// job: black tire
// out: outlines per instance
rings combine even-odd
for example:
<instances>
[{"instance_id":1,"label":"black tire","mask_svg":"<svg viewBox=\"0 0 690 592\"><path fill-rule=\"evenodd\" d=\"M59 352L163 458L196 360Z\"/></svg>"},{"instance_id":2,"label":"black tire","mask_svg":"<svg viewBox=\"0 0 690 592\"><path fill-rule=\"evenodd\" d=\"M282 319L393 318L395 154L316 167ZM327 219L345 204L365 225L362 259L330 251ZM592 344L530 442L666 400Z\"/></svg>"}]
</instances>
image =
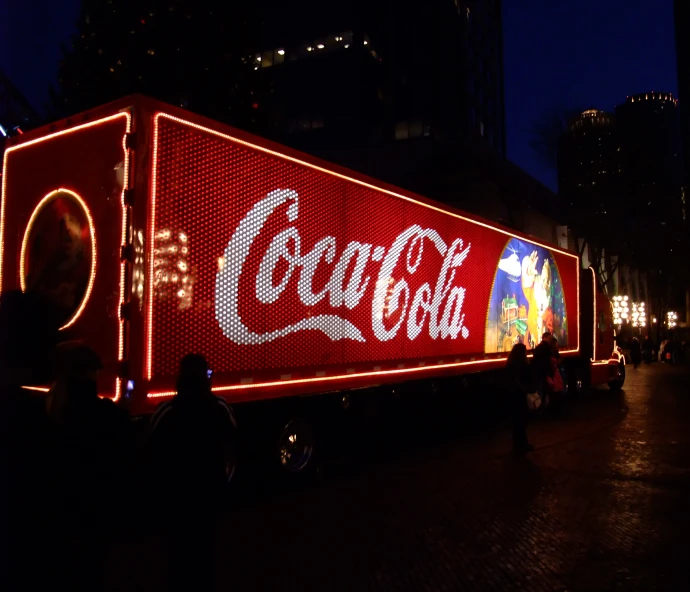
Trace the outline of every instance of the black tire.
<instances>
[{"instance_id":1,"label":"black tire","mask_svg":"<svg viewBox=\"0 0 690 592\"><path fill-rule=\"evenodd\" d=\"M578 398L587 388L586 374L580 365L572 364L567 370L567 389L566 396L570 398Z\"/></svg>"},{"instance_id":2,"label":"black tire","mask_svg":"<svg viewBox=\"0 0 690 592\"><path fill-rule=\"evenodd\" d=\"M617 379L613 380L608 383L609 388L613 391L618 391L622 389L624 385L626 376L626 368L624 363L620 363L618 369L619 375Z\"/></svg>"},{"instance_id":3,"label":"black tire","mask_svg":"<svg viewBox=\"0 0 690 592\"><path fill-rule=\"evenodd\" d=\"M279 466L283 472L289 475L302 475L310 473L315 467L315 459L316 439L314 430L311 422L307 416L297 416L286 420L278 431L275 447L275 457Z\"/></svg>"}]
</instances>

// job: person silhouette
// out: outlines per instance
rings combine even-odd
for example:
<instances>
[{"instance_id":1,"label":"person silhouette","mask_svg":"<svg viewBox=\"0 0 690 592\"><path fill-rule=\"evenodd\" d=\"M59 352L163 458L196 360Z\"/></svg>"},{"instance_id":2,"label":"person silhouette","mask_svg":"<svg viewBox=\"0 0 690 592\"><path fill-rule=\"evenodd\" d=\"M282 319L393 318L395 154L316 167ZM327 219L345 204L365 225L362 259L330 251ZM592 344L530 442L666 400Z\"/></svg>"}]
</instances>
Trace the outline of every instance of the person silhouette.
<instances>
[{"instance_id":1,"label":"person silhouette","mask_svg":"<svg viewBox=\"0 0 690 592\"><path fill-rule=\"evenodd\" d=\"M215 537L215 512L228 477L228 466L234 467L234 463L227 463L233 454L234 417L226 402L212 394L208 364L203 356L191 353L181 360L175 397L158 408L151 421L151 441L156 483L169 505L166 514L169 531L169 577L172 588L182 590L206 590L212 588L213 556Z\"/></svg>"},{"instance_id":2,"label":"person silhouette","mask_svg":"<svg viewBox=\"0 0 690 592\"><path fill-rule=\"evenodd\" d=\"M2 572L17 571L4 581L22 582L26 590L42 586L41 570L35 570L35 551L37 546L46 547L47 521L50 512L45 503L46 478L50 471L49 455L50 447L43 394L23 387L49 383L51 371L51 353L58 339L59 320L51 303L36 293L25 293L17 290L3 293L0 298L0 406L2 466L5 481L1 531L8 539L5 548L10 550L12 560L2 566ZM3 552L3 563L11 556Z\"/></svg>"}]
</instances>

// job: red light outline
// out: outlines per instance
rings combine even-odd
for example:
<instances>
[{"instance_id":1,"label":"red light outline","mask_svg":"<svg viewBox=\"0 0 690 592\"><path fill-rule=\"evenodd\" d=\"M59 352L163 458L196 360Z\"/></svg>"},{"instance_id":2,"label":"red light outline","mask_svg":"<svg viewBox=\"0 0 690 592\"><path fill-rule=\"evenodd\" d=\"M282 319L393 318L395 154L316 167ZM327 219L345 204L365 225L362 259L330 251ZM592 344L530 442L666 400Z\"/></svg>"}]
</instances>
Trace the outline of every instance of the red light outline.
<instances>
[{"instance_id":1,"label":"red light outline","mask_svg":"<svg viewBox=\"0 0 690 592\"><path fill-rule=\"evenodd\" d=\"M73 326L83 312L91 295L95 279L98 259L97 256L97 247L95 230L95 226L89 209L83 198L73 191L65 188L59 188L49 193L41 199L33 211L30 217L25 230L21 246L19 270L20 286L22 291L26 293L25 260L29 236L36 218L45 205L61 193L66 193L75 199L82 208L87 218L92 247L91 266L89 279L86 290L79 306L75 312L63 326L58 330L63 330Z\"/></svg>"},{"instance_id":2,"label":"red light outline","mask_svg":"<svg viewBox=\"0 0 690 592\"><path fill-rule=\"evenodd\" d=\"M580 261L578 255L560 249L463 216L372 184L325 168L259 145L203 126L160 111L153 115L153 159L150 191L149 250L149 259L146 352L146 378L150 381L152 377L153 311L153 260L156 202L159 119L164 118L223 139L306 167L412 203L475 225L483 227L520 240L525 240L554 252L573 258L577 261L576 272L576 288L578 316L580 312L580 288L579 283ZM400 369L291 380L231 385L220 387L213 387L213 392L219 392L318 382L326 382L363 377L393 375L437 369L504 362L508 357L492 359ZM170 390L157 393L148 393L146 398L155 398L175 395ZM580 335L578 318L577 349L563 350L562 354L580 352Z\"/></svg>"},{"instance_id":3,"label":"red light outline","mask_svg":"<svg viewBox=\"0 0 690 592\"><path fill-rule=\"evenodd\" d=\"M48 387L28 386L22 386L21 389L33 391L37 392L46 393L50 392L50 388Z\"/></svg>"},{"instance_id":4,"label":"red light outline","mask_svg":"<svg viewBox=\"0 0 690 592\"><path fill-rule=\"evenodd\" d=\"M591 266L588 268L592 271L593 294L593 356L591 361L596 361L597 357L596 356L597 344L596 346L597 338L597 297L596 274L595 269Z\"/></svg>"},{"instance_id":5,"label":"red light outline","mask_svg":"<svg viewBox=\"0 0 690 592\"><path fill-rule=\"evenodd\" d=\"M119 113L87 123L54 133L7 148L4 153L3 162L2 184L0 202L0 293L3 289L4 242L5 210L7 179L7 166L9 155L16 151L42 142L108 122L124 116L130 120L132 116L127 112L119 112Z\"/></svg>"},{"instance_id":6,"label":"red light outline","mask_svg":"<svg viewBox=\"0 0 690 592\"><path fill-rule=\"evenodd\" d=\"M220 392L259 388L264 387L281 386L319 382L329 382L346 379L391 375L429 371L429 370L453 368L463 366L485 364L495 364L505 362L506 358L493 358L486 360L478 360L445 364L439 364L401 369L384 370L336 375L332 376L273 381L261 383L251 383L212 387L212 392ZM174 391L164 391L158 392L148 393L147 398L156 398L176 395Z\"/></svg>"},{"instance_id":7,"label":"red light outline","mask_svg":"<svg viewBox=\"0 0 690 592\"><path fill-rule=\"evenodd\" d=\"M0 293L3 287L4 253L5 209L7 186L7 170L9 154L18 150L59 137L111 122L121 117L126 117L126 133L123 137L124 161L124 170L125 178L121 198L122 228L123 232L122 236L126 239L126 207L124 201L125 191L128 187L129 165L129 152L126 148L126 134L130 133L132 117L130 112L125 110L106 117L53 133L10 147L5 152L3 158L2 181L0 197ZM124 344L124 321L119 313L118 332L118 360L121 361ZM122 304L124 297L124 275L126 268L126 262L120 262L120 300ZM120 379L116 378L114 402L121 397L121 384ZM95 237L91 235L95 249Z\"/></svg>"},{"instance_id":8,"label":"red light outline","mask_svg":"<svg viewBox=\"0 0 690 592\"><path fill-rule=\"evenodd\" d=\"M123 181L122 190L120 198L121 218L121 248L125 248L127 241L127 206L125 200L126 191L129 187L130 152L127 147L127 135L131 132L132 118L130 112L124 112L127 120L126 125L126 130L122 140L122 146L124 155L123 168ZM118 325L118 363L122 362L124 358L124 330L125 320L122 315L122 310L125 300L126 266L128 262L122 257L120 263L119 288ZM115 395L113 400L116 402L121 398L122 382L118 375L115 379Z\"/></svg>"}]
</instances>

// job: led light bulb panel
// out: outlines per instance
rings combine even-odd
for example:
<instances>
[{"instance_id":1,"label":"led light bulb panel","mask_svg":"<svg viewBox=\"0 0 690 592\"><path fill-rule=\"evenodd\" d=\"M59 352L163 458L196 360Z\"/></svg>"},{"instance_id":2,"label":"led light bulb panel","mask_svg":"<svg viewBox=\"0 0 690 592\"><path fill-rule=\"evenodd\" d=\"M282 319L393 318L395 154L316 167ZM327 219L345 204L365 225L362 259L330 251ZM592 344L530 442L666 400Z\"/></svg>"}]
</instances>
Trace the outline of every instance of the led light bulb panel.
<instances>
[{"instance_id":1,"label":"led light bulb panel","mask_svg":"<svg viewBox=\"0 0 690 592\"><path fill-rule=\"evenodd\" d=\"M103 369L99 376L99 393L117 398L118 363L122 356L123 324L118 317L120 304L124 299L121 289L125 271L119 255L124 244L125 218L122 199L128 173L128 152L125 146L125 138L131 123L130 112L124 111L82 123L82 118L73 118L78 124L65 128L64 123L44 129L44 135L17 137L4 153L0 218L0 291L21 290L40 294L53 308L61 330L60 340L80 340L92 347L101 358Z\"/></svg>"},{"instance_id":2,"label":"led light bulb panel","mask_svg":"<svg viewBox=\"0 0 690 592\"><path fill-rule=\"evenodd\" d=\"M365 181L235 138L159 113L154 119L154 164L149 223L147 373L153 389L169 385L181 357L193 351L205 355L214 371L214 383L219 389L332 376L505 358L515 342L534 347L547 329L558 337L562 352L578 351L578 304L579 259L573 254L533 242L410 196L379 188Z\"/></svg>"}]
</instances>

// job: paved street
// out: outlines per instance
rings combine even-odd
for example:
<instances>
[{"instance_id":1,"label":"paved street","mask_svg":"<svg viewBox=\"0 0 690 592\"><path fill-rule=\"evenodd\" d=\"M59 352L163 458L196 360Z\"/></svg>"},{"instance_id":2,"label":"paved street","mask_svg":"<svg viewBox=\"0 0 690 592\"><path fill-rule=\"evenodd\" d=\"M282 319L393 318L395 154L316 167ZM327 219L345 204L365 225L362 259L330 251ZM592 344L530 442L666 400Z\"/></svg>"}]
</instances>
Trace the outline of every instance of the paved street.
<instances>
[{"instance_id":1,"label":"paved street","mask_svg":"<svg viewBox=\"0 0 690 592\"><path fill-rule=\"evenodd\" d=\"M617 395L599 388L569 407L563 418L538 420L529 427L529 436L537 451L521 459L509 454L510 434L500 423L471 430L474 422L459 418L460 432L404 424L394 431L402 448L381 444L391 438L362 433L362 439L373 452L368 459L358 453L348 460L327 459L321 477L296 489L265 490L253 500L239 502L218 520L217 574L218 590L687 590L690 579L685 563L690 547L690 376L689 369L656 364L629 371L625 391ZM165 590L165 557L162 544L153 537L113 550L108 577L111 590Z\"/></svg>"}]
</instances>

